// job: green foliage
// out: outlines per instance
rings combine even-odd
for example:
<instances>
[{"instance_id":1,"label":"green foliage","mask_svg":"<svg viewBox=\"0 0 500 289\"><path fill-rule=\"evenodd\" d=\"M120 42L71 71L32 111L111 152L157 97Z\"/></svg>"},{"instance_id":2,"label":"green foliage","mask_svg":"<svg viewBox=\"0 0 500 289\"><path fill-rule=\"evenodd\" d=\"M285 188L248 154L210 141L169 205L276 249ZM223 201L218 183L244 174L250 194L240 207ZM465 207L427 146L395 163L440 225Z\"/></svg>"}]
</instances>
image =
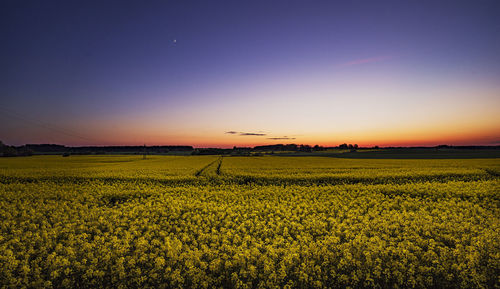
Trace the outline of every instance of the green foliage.
<instances>
[{"instance_id":1,"label":"green foliage","mask_svg":"<svg viewBox=\"0 0 500 289\"><path fill-rule=\"evenodd\" d=\"M500 181L495 173L500 165L497 159L471 160L358 160L323 158L245 157L152 157L143 161L140 156L112 157L101 156L64 158L52 156L9 159L0 159L0 287L92 288L101 287L126 288L448 288L500 288Z\"/></svg>"}]
</instances>

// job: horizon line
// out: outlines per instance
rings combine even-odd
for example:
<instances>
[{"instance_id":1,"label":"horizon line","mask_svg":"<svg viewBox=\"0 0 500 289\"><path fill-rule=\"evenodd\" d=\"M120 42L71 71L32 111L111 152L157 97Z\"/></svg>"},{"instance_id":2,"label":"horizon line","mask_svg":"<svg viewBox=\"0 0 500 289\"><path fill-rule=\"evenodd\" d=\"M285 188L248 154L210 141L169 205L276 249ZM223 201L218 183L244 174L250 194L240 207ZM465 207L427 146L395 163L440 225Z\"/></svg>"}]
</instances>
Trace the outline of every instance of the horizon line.
<instances>
[{"instance_id":1,"label":"horizon line","mask_svg":"<svg viewBox=\"0 0 500 289\"><path fill-rule=\"evenodd\" d=\"M72 145L53 143L28 143L20 145L10 145L3 143L6 146L21 147L31 145L41 146L46 145L61 146L70 148L93 147L163 147L191 147L195 149L213 148L220 149L247 148L252 148L264 146L284 146L288 145L305 146L309 146L312 148L316 146L323 148L339 148L341 144L352 145L358 145L355 143L344 143L336 145L319 145L317 144L313 145L301 143L290 143L268 144L264 144L249 146L239 146L235 145L221 146L199 146L183 144L177 144L147 145L146 144L140 145L77 145ZM425 148L448 147L500 147L500 144L474 144L464 145L448 144L442 143L444 144L432 145L372 145L358 146L357 149L370 148Z\"/></svg>"}]
</instances>

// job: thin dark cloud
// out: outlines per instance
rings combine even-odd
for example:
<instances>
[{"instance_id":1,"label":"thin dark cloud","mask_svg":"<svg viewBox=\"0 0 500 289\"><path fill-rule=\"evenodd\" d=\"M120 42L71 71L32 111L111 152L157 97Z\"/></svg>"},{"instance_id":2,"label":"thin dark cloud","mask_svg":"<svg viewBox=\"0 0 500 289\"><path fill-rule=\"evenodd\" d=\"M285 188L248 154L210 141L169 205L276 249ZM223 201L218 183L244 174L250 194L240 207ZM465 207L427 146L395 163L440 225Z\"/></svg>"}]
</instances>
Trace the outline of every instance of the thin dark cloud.
<instances>
[{"instance_id":1,"label":"thin dark cloud","mask_svg":"<svg viewBox=\"0 0 500 289\"><path fill-rule=\"evenodd\" d=\"M297 138L292 137L269 137L266 139L275 140L293 140Z\"/></svg>"},{"instance_id":2,"label":"thin dark cloud","mask_svg":"<svg viewBox=\"0 0 500 289\"><path fill-rule=\"evenodd\" d=\"M255 133L243 132L239 134L241 135L239 136L265 136L268 134L262 133Z\"/></svg>"},{"instance_id":3,"label":"thin dark cloud","mask_svg":"<svg viewBox=\"0 0 500 289\"><path fill-rule=\"evenodd\" d=\"M268 135L266 133L262 131L254 132L246 132L230 131L226 131L225 134L229 134L243 136L264 136Z\"/></svg>"},{"instance_id":4,"label":"thin dark cloud","mask_svg":"<svg viewBox=\"0 0 500 289\"><path fill-rule=\"evenodd\" d=\"M259 137L266 136L269 134L264 131L250 132L226 131L225 134L229 134L241 136L257 136ZM283 136L276 136L274 137L270 136L265 139L274 140L294 140L296 139L295 135L291 136L285 135Z\"/></svg>"}]
</instances>

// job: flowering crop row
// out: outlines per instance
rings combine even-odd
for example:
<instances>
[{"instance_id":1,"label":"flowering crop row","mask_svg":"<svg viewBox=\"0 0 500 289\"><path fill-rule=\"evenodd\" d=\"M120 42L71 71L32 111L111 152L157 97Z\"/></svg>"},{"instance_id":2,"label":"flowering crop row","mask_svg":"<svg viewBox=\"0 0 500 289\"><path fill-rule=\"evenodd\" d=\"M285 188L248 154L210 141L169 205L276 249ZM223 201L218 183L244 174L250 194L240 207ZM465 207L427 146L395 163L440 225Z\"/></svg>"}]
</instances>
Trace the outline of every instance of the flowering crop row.
<instances>
[{"instance_id":1,"label":"flowering crop row","mask_svg":"<svg viewBox=\"0 0 500 289\"><path fill-rule=\"evenodd\" d=\"M290 161L308 163L304 168L280 167L283 158L248 159L247 175L239 158L224 158L220 166L220 175L212 172L218 168L217 158L193 157L176 160L170 157L102 164L91 158L82 157L72 160L70 172L64 172L66 159L54 160L44 168L28 166L30 158L0 162L0 287L92 288L99 287L128 288L347 288L494 288L500 286L500 180L494 175L475 170L484 167L497 170L498 160L467 160L459 167L460 161L414 162L415 170L424 172L427 165L429 179L394 178L406 164L376 162L385 175L376 176L381 182L325 183L319 185L313 173L300 173L315 160L306 158ZM371 161L366 159L365 168L359 168L360 163L324 166L326 170L346 169L346 178L362 180ZM268 183L236 182L236 178L257 177L258 162L271 162L276 159L276 167L262 165L262 174L269 170ZM287 180L301 177L302 183L289 181L276 185L270 182L281 178ZM439 178L455 174L463 177L459 180ZM198 171L214 161L216 165L206 167L207 171L195 176ZM128 160L133 157L116 157L116 160ZM168 177L161 176L160 172L171 172ZM144 171L139 177L134 169ZM440 173L432 174L438 166Z\"/></svg>"}]
</instances>

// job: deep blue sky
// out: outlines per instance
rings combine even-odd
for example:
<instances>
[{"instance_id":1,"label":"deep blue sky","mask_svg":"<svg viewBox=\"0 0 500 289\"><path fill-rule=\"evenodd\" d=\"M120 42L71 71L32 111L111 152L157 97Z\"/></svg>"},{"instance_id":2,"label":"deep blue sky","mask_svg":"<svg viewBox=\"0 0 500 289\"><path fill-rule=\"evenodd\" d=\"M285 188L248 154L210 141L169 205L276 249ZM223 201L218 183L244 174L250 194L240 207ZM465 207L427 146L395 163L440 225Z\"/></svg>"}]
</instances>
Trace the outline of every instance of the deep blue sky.
<instances>
[{"instance_id":1,"label":"deep blue sky","mask_svg":"<svg viewBox=\"0 0 500 289\"><path fill-rule=\"evenodd\" d=\"M51 142L74 144L99 144L182 143L200 145L221 145L269 143L268 137L291 138L294 142L332 144L350 140L368 144L427 144L449 140L456 143L495 143L500 139L499 106L500 54L500 1L121 1L7 1L0 2L0 68L0 122L0 139L6 143ZM264 131L266 138L238 136L225 131L251 132ZM435 137L451 128L453 133L441 139Z\"/></svg>"}]
</instances>

